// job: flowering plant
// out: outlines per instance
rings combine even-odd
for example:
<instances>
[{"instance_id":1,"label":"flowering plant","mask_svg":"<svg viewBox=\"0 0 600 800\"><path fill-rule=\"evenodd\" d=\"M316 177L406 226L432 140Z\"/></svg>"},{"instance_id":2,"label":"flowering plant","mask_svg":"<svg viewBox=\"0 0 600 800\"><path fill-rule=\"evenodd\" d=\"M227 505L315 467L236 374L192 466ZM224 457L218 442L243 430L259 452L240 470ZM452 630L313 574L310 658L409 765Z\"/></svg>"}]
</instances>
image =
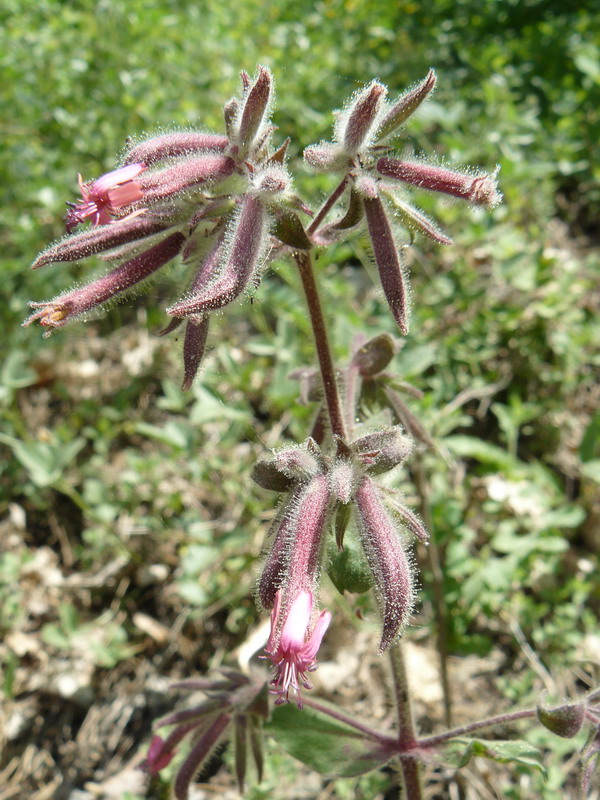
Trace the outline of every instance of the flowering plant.
<instances>
[{"instance_id":1,"label":"flowering plant","mask_svg":"<svg viewBox=\"0 0 600 800\"><path fill-rule=\"evenodd\" d=\"M222 678L191 680L180 686L207 694L200 705L162 718L156 726L173 728L166 738L154 735L143 767L152 775L167 767L184 738L193 742L175 778L175 796L186 799L194 774L230 729L234 731L236 774L241 787L245 779L248 740L260 776L262 772L261 730L265 719L277 733L277 710L270 716L269 693L278 707L297 704L286 716L311 730L318 747L335 747L314 719L333 719L339 747L333 760L341 774L356 774L393 762L401 769L408 799L422 798L421 764L442 757L449 744L462 746L459 762L464 764L473 753L502 761L507 751L464 736L481 728L534 717L559 736L573 737L587 720L594 727L584 755L583 785L588 785L598 748L599 700L597 691L580 703L515 712L428 737L419 736L412 719L409 691L399 641L413 610L416 592L410 537L428 542L426 527L397 491L380 482L380 475L401 465L410 455L416 438L429 445L429 438L408 410L386 370L397 347L395 338L385 334L368 341L358 339L347 365L335 369L311 252L360 230L366 231L384 295L402 336L408 335L410 315L407 278L402 259L401 229L419 232L445 246L453 243L448 234L413 204L409 191L428 190L492 209L501 200L494 171L456 170L394 153L405 122L433 92L437 78L433 71L398 99L388 101L386 87L374 80L357 92L336 115L332 141L307 146L303 159L316 171L338 174L338 184L316 212L295 193L287 157L288 141L275 148L271 120L274 81L268 68L259 66L254 79L243 72L241 92L224 106L225 133L179 132L160 135L131 144L117 169L91 182L79 178L81 200L67 205L66 235L35 260L34 269L56 262L75 262L97 254L112 266L105 275L48 301L30 303L34 311L24 324L39 322L48 334L129 291L179 256L191 273L186 286L166 311L170 319L162 334L185 324L183 389L191 387L207 346L210 316L256 288L267 263L288 255L298 267L314 337L319 372L302 372L303 391L319 398L322 404L305 442L276 451L256 464L252 476L260 486L284 496L271 526L257 590L258 604L271 614L271 629L263 657L273 669L247 675L224 669ZM398 731L379 732L311 698L308 674L317 668L317 652L334 618L328 610L319 610L319 583L326 568L340 591L374 588L382 619L379 653L390 653L398 716ZM357 531L367 575L364 587L341 558L327 559L329 533L343 555L348 525ZM361 400L367 388L391 414L394 423L370 431L361 414ZM305 706L306 722L299 723L295 715Z\"/></svg>"}]
</instances>

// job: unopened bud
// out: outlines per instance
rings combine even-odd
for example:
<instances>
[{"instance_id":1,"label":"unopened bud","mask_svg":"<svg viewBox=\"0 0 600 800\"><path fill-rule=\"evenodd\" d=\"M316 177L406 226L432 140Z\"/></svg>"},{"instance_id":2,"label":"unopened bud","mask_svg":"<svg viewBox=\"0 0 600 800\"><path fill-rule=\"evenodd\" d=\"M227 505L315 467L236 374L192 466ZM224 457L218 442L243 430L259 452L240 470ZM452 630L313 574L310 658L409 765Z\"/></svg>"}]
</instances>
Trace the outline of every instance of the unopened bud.
<instances>
[{"instance_id":1,"label":"unopened bud","mask_svg":"<svg viewBox=\"0 0 600 800\"><path fill-rule=\"evenodd\" d=\"M208 182L212 183L224 180L234 173L235 167L235 161L227 156L209 154L178 161L170 166L151 172L146 172L138 181L144 192L144 203L151 203L181 193Z\"/></svg>"},{"instance_id":2,"label":"unopened bud","mask_svg":"<svg viewBox=\"0 0 600 800\"><path fill-rule=\"evenodd\" d=\"M340 145L334 144L327 142L321 142L320 144L307 147L304 151L303 156L307 164L322 172L333 172L345 170L348 167L349 159L347 154Z\"/></svg>"},{"instance_id":3,"label":"unopened bud","mask_svg":"<svg viewBox=\"0 0 600 800\"><path fill-rule=\"evenodd\" d=\"M51 263L77 261L99 253L105 252L129 243L141 241L145 238L164 231L167 227L165 223L153 217L144 215L134 217L107 225L96 227L62 239L39 255L32 265L33 270Z\"/></svg>"},{"instance_id":4,"label":"unopened bud","mask_svg":"<svg viewBox=\"0 0 600 800\"><path fill-rule=\"evenodd\" d=\"M395 354L396 348L394 339L389 334L385 333L377 336L370 340L360 347L354 354L352 358L352 366L357 368L362 377L370 377L378 374L383 371L390 362Z\"/></svg>"},{"instance_id":5,"label":"unopened bud","mask_svg":"<svg viewBox=\"0 0 600 800\"><path fill-rule=\"evenodd\" d=\"M537 707L537 717L542 724L554 734L563 738L573 738L579 733L585 719L585 707L583 703L577 704L567 704L549 709Z\"/></svg>"},{"instance_id":6,"label":"unopened bud","mask_svg":"<svg viewBox=\"0 0 600 800\"><path fill-rule=\"evenodd\" d=\"M373 82L358 94L349 108L344 114L340 115L340 123L339 127L344 129L338 132L338 136L348 154L354 154L360 150L363 145L368 144L368 138L374 127L380 109L384 102L387 91L386 87L377 82Z\"/></svg>"},{"instance_id":7,"label":"unopened bud","mask_svg":"<svg viewBox=\"0 0 600 800\"><path fill-rule=\"evenodd\" d=\"M399 634L408 621L412 610L414 595L410 563L399 536L397 529L384 506L376 486L369 477L364 476L355 495L355 502L358 514L358 525L362 543L374 580L383 620L383 627L379 650L383 653Z\"/></svg>"},{"instance_id":8,"label":"unopened bud","mask_svg":"<svg viewBox=\"0 0 600 800\"><path fill-rule=\"evenodd\" d=\"M440 192L466 200L475 204L493 207L499 204L501 200L501 195L498 190L495 174L484 173L473 175L464 174L424 163L403 161L393 158L385 157L379 159L377 163L377 170L386 177L411 184L423 189Z\"/></svg>"},{"instance_id":9,"label":"unopened bud","mask_svg":"<svg viewBox=\"0 0 600 800\"><path fill-rule=\"evenodd\" d=\"M399 253L394 237L383 203L379 197L371 198L364 197L363 200L369 234L382 286L391 311L401 331L405 336L408 332L408 315L407 296Z\"/></svg>"},{"instance_id":10,"label":"unopened bud","mask_svg":"<svg viewBox=\"0 0 600 800\"><path fill-rule=\"evenodd\" d=\"M272 92L272 77L270 71L263 66L259 66L256 81L249 89L244 101L244 105L239 124L239 142L243 151L247 152L254 142L267 115Z\"/></svg>"},{"instance_id":11,"label":"unopened bud","mask_svg":"<svg viewBox=\"0 0 600 800\"><path fill-rule=\"evenodd\" d=\"M182 391L187 391L191 386L195 378L204 354L208 334L210 317L207 316L203 317L192 317L187 321L183 348L184 370L184 377L182 385Z\"/></svg>"},{"instance_id":12,"label":"unopened bud","mask_svg":"<svg viewBox=\"0 0 600 800\"><path fill-rule=\"evenodd\" d=\"M409 118L432 92L436 83L436 76L434 70L430 69L428 74L425 79L412 89L409 90L394 103L391 106L381 122L377 135L377 141L379 142L396 132L401 125Z\"/></svg>"},{"instance_id":13,"label":"unopened bud","mask_svg":"<svg viewBox=\"0 0 600 800\"><path fill-rule=\"evenodd\" d=\"M202 287L200 291L177 303L166 310L170 315L178 317L205 313L206 311L224 307L239 297L249 283L261 260L265 245L265 233L267 225L267 216L262 201L254 195L246 195L242 201L228 237L229 241L223 246L223 256L224 264L218 277Z\"/></svg>"},{"instance_id":14,"label":"unopened bud","mask_svg":"<svg viewBox=\"0 0 600 800\"><path fill-rule=\"evenodd\" d=\"M45 327L52 328L61 327L75 317L100 305L115 296L125 291L146 278L170 261L181 251L185 238L181 233L174 233L159 243L115 268L111 272L86 286L63 295L52 301L30 304L31 308L38 309L22 324L26 326L37 320Z\"/></svg>"},{"instance_id":15,"label":"unopened bud","mask_svg":"<svg viewBox=\"0 0 600 800\"><path fill-rule=\"evenodd\" d=\"M350 462L345 460L341 460L333 465L329 473L329 479L332 496L339 502L343 504L348 504L353 496L355 480L354 475L354 471Z\"/></svg>"},{"instance_id":16,"label":"unopened bud","mask_svg":"<svg viewBox=\"0 0 600 800\"><path fill-rule=\"evenodd\" d=\"M150 165L167 158L183 156L201 152L222 151L228 146L227 136L194 132L175 132L153 137L134 146L127 154L124 160L124 165L140 162Z\"/></svg>"},{"instance_id":17,"label":"unopened bud","mask_svg":"<svg viewBox=\"0 0 600 800\"><path fill-rule=\"evenodd\" d=\"M403 462L408 456L412 450L413 446L412 440L404 434L400 425L390 429L368 434L353 442L352 447L370 474L379 474L390 470Z\"/></svg>"}]
</instances>

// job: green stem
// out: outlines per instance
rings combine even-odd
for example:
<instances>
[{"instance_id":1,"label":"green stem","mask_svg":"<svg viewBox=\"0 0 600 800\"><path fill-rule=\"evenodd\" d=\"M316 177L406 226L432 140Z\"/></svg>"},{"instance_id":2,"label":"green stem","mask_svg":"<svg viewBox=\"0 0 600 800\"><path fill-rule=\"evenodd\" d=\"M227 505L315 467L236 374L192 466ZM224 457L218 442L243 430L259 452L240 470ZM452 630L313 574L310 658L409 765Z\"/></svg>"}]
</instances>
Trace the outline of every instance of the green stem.
<instances>
[{"instance_id":1,"label":"green stem","mask_svg":"<svg viewBox=\"0 0 600 800\"><path fill-rule=\"evenodd\" d=\"M304 290L314 337L325 396L332 432L345 440L346 434L340 399L324 316L310 256L307 252L296 252L294 257L298 267Z\"/></svg>"}]
</instances>

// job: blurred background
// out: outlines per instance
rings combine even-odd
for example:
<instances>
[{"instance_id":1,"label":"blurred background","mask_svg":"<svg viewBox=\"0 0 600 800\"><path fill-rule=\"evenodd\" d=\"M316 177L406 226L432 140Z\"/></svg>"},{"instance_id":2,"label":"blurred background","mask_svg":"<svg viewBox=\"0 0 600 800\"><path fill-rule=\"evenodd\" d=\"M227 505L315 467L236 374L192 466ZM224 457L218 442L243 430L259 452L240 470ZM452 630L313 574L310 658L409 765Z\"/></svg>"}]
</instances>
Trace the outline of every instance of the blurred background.
<instances>
[{"instance_id":1,"label":"blurred background","mask_svg":"<svg viewBox=\"0 0 600 800\"><path fill-rule=\"evenodd\" d=\"M167 798L169 772L150 783L133 767L149 741L152 720L175 705L167 684L232 662L261 619L252 600L256 570L275 500L249 482L250 467L269 448L307 437L314 408L298 405L298 383L287 376L296 367L313 364L312 341L292 266L274 263L250 302L229 307L214 325L203 372L190 392L182 395L180 341L155 336L166 322L165 308L186 279L175 265L142 295L44 339L40 328L21 328L29 300L49 299L93 274L93 264L28 268L38 252L63 234L64 203L77 197L77 172L88 180L115 168L128 137L181 127L221 131L221 105L239 89L239 73L265 63L275 75L277 137L291 137L290 164L299 194L315 209L332 185L327 177L312 175L301 163L302 148L331 135L332 113L360 86L377 76L395 96L436 68L439 88L407 130L398 152L432 155L442 163L499 169L504 203L491 214L421 194L414 197L456 240L445 249L418 237L406 253L412 281L412 326L391 367L421 392L405 401L438 449L421 446L413 464L394 479L429 522L440 553L441 578L420 550L420 605L407 637L421 685L415 687L422 730L439 731L444 722L436 649L436 592L442 590L455 722L461 724L484 714L581 693L598 681L600 465L598 255L600 92L600 17L596 3L523 0L438 0L428 3L376 0L193 2L178 0L5 0L0 11L0 160L3 351L0 355L0 798ZM325 579L324 596L336 619L323 650L321 694L384 723L391 710L380 677L386 665L371 655L377 632L374 612L362 624L352 614L360 598L338 596ZM457 783L449 766L430 771L427 797L568 797L583 739L565 742L538 728L506 731L541 747L548 774L524 765L471 764ZM354 332L397 334L385 303L362 262L360 237L321 253L318 265L338 359L346 359ZM397 798L394 773L335 780L319 778L271 742L264 783L247 791L248 798ZM227 748L213 764L208 797L236 797Z\"/></svg>"}]
</instances>

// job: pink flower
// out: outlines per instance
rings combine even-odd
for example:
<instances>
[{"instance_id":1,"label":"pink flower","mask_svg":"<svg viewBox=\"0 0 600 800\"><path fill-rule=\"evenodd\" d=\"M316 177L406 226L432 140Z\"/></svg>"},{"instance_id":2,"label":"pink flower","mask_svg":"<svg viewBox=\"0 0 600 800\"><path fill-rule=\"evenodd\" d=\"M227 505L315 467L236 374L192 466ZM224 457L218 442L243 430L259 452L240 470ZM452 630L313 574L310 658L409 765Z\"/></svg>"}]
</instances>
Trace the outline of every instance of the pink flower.
<instances>
[{"instance_id":1,"label":"pink flower","mask_svg":"<svg viewBox=\"0 0 600 800\"><path fill-rule=\"evenodd\" d=\"M287 611L287 616L282 628L279 617L282 612L282 593L278 590L271 618L271 632L266 648L267 656L275 667L275 675L271 683L273 687L270 693L278 695L275 705L279 705L290 701L289 694L291 690L298 707L303 708L300 687L311 690L312 686L306 675L317 668L316 656L322 640L332 618L331 612L323 611L318 618L311 632L310 627L313 603L313 597L311 591L301 591L297 596Z\"/></svg>"},{"instance_id":2,"label":"pink flower","mask_svg":"<svg viewBox=\"0 0 600 800\"><path fill-rule=\"evenodd\" d=\"M69 233L78 225L91 217L94 226L103 225L111 222L115 211L142 199L144 193L139 183L133 179L146 169L146 163L135 163L110 172L95 181L84 183L80 174L78 178L82 200L76 203L69 203L69 209L65 218L66 229Z\"/></svg>"}]
</instances>

